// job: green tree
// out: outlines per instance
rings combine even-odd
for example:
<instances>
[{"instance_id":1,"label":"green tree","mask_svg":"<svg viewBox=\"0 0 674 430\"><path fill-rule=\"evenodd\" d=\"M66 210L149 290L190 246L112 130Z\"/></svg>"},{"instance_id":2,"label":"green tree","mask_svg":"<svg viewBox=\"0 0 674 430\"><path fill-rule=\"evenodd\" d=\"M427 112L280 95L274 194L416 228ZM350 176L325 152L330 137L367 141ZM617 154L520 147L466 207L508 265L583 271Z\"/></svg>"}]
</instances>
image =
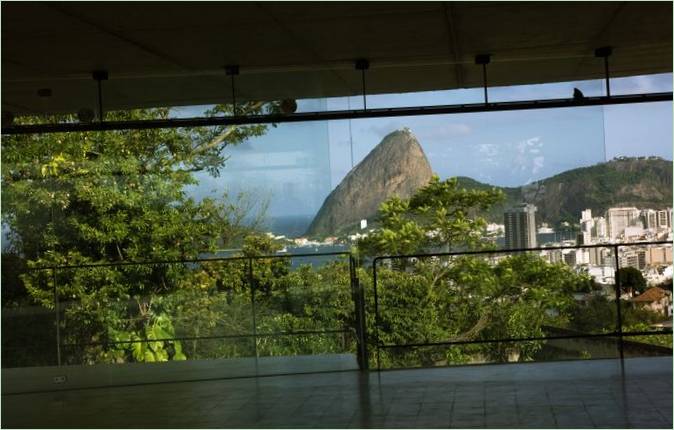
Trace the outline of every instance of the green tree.
<instances>
[{"instance_id":1,"label":"green tree","mask_svg":"<svg viewBox=\"0 0 674 430\"><path fill-rule=\"evenodd\" d=\"M633 267L623 267L618 270L618 274L620 281L620 287L623 292L634 292L643 293L647 287L647 283L640 270Z\"/></svg>"},{"instance_id":2,"label":"green tree","mask_svg":"<svg viewBox=\"0 0 674 430\"><path fill-rule=\"evenodd\" d=\"M248 214L242 212L236 198L194 200L186 194L185 188L196 183L194 173L203 171L215 176L226 163L223 148L266 133L266 125L181 129L139 130L4 136L2 142L2 222L8 226L12 251L23 258L29 268L134 261L158 261L197 258L201 253L214 251L218 246L238 241L246 230L242 222ZM178 344L152 341L172 334L174 328L170 318L177 303L166 298L171 292L188 288L207 290L216 284L214 274L181 264L150 264L57 270L54 276L43 271L28 271L20 277L32 299L42 306L54 309L54 286L64 306L64 343L99 345L79 351L79 361L161 360L184 357ZM109 120L143 120L169 118L170 109L146 109L107 114ZM107 342L132 340L136 338L149 340L140 351L106 346ZM241 108L251 115L276 111L275 104L250 103ZM231 113L231 106L218 106L207 114L216 115ZM68 122L76 119L65 115L54 120ZM34 118L22 118L19 123L40 121Z\"/></svg>"},{"instance_id":3,"label":"green tree","mask_svg":"<svg viewBox=\"0 0 674 430\"><path fill-rule=\"evenodd\" d=\"M543 336L544 324L562 325L567 321L573 292L588 288L592 284L588 276L574 272L564 265L552 265L532 253L507 256L500 254L381 259L377 271L378 322L369 318L368 325L374 338L372 348L378 343L388 345L477 341ZM431 182L408 200L393 197L382 204L380 210L381 226L358 244L361 253L367 255L398 254L412 254L434 250L454 251L484 249L492 245L483 239L486 222L480 215L502 199L502 194L495 190L466 190L458 187L456 179L441 181L435 176ZM379 358L384 366L426 366L447 363L465 363L479 358L498 361L531 360L544 344L540 341L515 343L501 342L449 346L388 348L380 350ZM374 291L368 290L368 297L374 297ZM374 303L370 300L370 310L374 311Z\"/></svg>"},{"instance_id":4,"label":"green tree","mask_svg":"<svg viewBox=\"0 0 674 430\"><path fill-rule=\"evenodd\" d=\"M459 188L457 178L452 178L442 181L435 174L429 183L418 191L407 201L394 196L382 203L379 209L379 217L380 227L357 244L359 249L364 255L409 254L431 249L439 249L445 251L461 249L473 249L485 246L484 231L487 223L481 214L503 199L503 193L497 189L483 190L470 190Z\"/></svg>"}]
</instances>

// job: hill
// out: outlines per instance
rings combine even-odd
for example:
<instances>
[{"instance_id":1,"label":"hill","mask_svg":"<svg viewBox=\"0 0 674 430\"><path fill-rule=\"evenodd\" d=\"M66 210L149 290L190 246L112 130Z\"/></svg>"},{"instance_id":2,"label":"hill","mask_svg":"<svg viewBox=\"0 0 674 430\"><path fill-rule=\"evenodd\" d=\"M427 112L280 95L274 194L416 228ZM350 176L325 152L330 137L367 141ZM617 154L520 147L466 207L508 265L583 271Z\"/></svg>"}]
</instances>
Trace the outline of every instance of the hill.
<instances>
[{"instance_id":1,"label":"hill","mask_svg":"<svg viewBox=\"0 0 674 430\"><path fill-rule=\"evenodd\" d=\"M409 198L415 191L428 183L432 176L431 167L418 141L408 128L395 131L387 135L358 165L353 168L333 191L329 194L306 232L306 236L323 236L357 230L357 226L361 219L371 220L376 215L379 205L386 199L395 195L401 198Z\"/></svg>"},{"instance_id":2,"label":"hill","mask_svg":"<svg viewBox=\"0 0 674 430\"><path fill-rule=\"evenodd\" d=\"M491 222L503 223L503 210L516 203L525 202L534 204L538 207L537 221L555 225L563 221L577 223L582 209L592 209L594 215L602 215L609 207L626 206L659 209L672 206L672 162L654 157L646 157L632 158L622 157L608 162L571 170L559 174L521 187L506 188L497 186L506 194L506 201L491 210L486 216ZM494 187L466 177L459 177L459 184L464 187L477 189Z\"/></svg>"}]
</instances>

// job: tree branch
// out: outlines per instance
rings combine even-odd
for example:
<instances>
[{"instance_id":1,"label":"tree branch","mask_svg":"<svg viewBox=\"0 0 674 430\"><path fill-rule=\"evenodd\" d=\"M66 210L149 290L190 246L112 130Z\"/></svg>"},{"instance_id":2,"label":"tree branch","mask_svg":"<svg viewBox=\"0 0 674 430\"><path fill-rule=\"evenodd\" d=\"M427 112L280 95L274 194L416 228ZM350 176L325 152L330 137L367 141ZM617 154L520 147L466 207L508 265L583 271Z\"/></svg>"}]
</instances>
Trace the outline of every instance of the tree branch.
<instances>
[{"instance_id":1,"label":"tree branch","mask_svg":"<svg viewBox=\"0 0 674 430\"><path fill-rule=\"evenodd\" d=\"M201 145L196 147L192 152L193 156L194 155L205 152L219 145L232 134L235 132L238 126L234 125L230 125L221 133L206 144ZM245 115L251 112L260 108L264 105L264 102L255 102L242 114Z\"/></svg>"}]
</instances>

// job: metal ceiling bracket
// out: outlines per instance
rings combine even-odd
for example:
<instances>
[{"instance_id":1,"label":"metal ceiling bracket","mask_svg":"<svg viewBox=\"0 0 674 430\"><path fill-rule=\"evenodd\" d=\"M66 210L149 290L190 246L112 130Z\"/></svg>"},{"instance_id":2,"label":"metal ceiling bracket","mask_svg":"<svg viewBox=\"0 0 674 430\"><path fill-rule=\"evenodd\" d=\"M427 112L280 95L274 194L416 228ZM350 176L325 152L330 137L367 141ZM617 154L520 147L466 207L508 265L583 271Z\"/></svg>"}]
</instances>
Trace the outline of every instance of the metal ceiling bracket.
<instances>
[{"instance_id":1,"label":"metal ceiling bracket","mask_svg":"<svg viewBox=\"0 0 674 430\"><path fill-rule=\"evenodd\" d=\"M237 116L236 92L235 91L235 76L239 75L240 70L238 65L226 65L225 68L226 75L231 77L231 84L232 102L233 116Z\"/></svg>"},{"instance_id":2,"label":"metal ceiling bracket","mask_svg":"<svg viewBox=\"0 0 674 430\"><path fill-rule=\"evenodd\" d=\"M483 77L484 99L484 103L488 105L488 87L487 74L487 70L486 66L490 63L491 58L491 54L478 54L475 58L475 65L482 65L483 71Z\"/></svg>"},{"instance_id":3,"label":"metal ceiling bracket","mask_svg":"<svg viewBox=\"0 0 674 430\"><path fill-rule=\"evenodd\" d=\"M363 110L367 110L366 97L365 73L365 71L369 69L369 61L366 59L357 59L355 62L355 69L361 71L362 81L362 86L363 106Z\"/></svg>"},{"instance_id":4,"label":"metal ceiling bracket","mask_svg":"<svg viewBox=\"0 0 674 430\"><path fill-rule=\"evenodd\" d=\"M612 53L612 47L606 46L595 49L595 57L600 58L604 58L605 77L606 89L606 96L611 98L610 89L610 78L609 71L608 58Z\"/></svg>"},{"instance_id":5,"label":"metal ceiling bracket","mask_svg":"<svg viewBox=\"0 0 674 430\"><path fill-rule=\"evenodd\" d=\"M103 104L102 97L102 81L110 79L109 78L108 72L103 70L92 71L92 76L95 81L97 81L98 97L98 104L99 122L103 122L104 118Z\"/></svg>"}]
</instances>

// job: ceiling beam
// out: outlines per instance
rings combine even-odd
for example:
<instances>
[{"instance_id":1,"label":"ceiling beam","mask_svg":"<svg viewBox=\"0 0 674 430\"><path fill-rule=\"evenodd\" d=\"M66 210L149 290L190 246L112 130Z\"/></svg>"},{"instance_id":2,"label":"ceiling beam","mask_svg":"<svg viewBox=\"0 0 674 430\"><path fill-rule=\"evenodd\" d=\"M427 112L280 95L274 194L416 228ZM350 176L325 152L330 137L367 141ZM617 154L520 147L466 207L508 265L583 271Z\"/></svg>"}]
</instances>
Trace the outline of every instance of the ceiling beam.
<instances>
[{"instance_id":1,"label":"ceiling beam","mask_svg":"<svg viewBox=\"0 0 674 430\"><path fill-rule=\"evenodd\" d=\"M443 2L442 4L448 35L448 45L451 58L455 65L454 67L457 86L459 88L463 88L464 81L463 76L463 70L460 61L462 57L458 37L455 28L455 17L456 13L453 6L450 2Z\"/></svg>"},{"instance_id":2,"label":"ceiling beam","mask_svg":"<svg viewBox=\"0 0 674 430\"><path fill-rule=\"evenodd\" d=\"M314 47L310 45L302 38L289 28L268 9L260 2L256 2L255 4L261 11L265 13L268 17L278 28L292 39L296 46L300 48L311 57L314 64L324 64L327 62ZM335 70L332 68L328 68L328 71L340 81L344 86L352 91L356 91L356 89L350 86L348 82Z\"/></svg>"},{"instance_id":3,"label":"ceiling beam","mask_svg":"<svg viewBox=\"0 0 674 430\"><path fill-rule=\"evenodd\" d=\"M108 35L116 38L136 48L161 60L181 68L190 70L192 68L174 57L167 54L132 38L123 32L119 31L95 21L76 12L71 9L47 1L44 5L62 14L90 26L99 31Z\"/></svg>"},{"instance_id":4,"label":"ceiling beam","mask_svg":"<svg viewBox=\"0 0 674 430\"><path fill-rule=\"evenodd\" d=\"M594 50L604 45L603 36L611 27L616 18L623 10L627 2L620 2L608 16L606 21L597 33L590 41L591 46L587 46L587 52L589 53L594 52ZM583 66L589 61L594 61L598 64L597 68L602 67L603 62L601 63L593 56L583 56L585 57L580 57L573 75L578 75Z\"/></svg>"}]
</instances>

